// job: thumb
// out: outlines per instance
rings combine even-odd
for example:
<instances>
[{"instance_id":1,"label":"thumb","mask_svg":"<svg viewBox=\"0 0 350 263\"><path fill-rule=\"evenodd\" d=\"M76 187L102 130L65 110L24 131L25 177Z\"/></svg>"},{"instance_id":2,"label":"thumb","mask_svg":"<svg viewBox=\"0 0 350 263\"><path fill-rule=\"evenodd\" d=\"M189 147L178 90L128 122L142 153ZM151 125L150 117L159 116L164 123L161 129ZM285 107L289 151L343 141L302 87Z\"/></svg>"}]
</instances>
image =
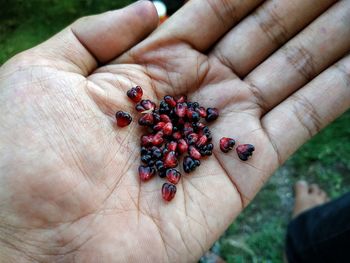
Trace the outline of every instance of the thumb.
<instances>
[{"instance_id":1,"label":"thumb","mask_svg":"<svg viewBox=\"0 0 350 263\"><path fill-rule=\"evenodd\" d=\"M29 51L43 59L40 63L46 63L59 68L76 72L87 75L97 67L98 63L104 63L118 56L139 42L154 30L158 24L158 16L154 6L150 1L140 1L121 9L100 14L81 18L45 42Z\"/></svg>"}]
</instances>

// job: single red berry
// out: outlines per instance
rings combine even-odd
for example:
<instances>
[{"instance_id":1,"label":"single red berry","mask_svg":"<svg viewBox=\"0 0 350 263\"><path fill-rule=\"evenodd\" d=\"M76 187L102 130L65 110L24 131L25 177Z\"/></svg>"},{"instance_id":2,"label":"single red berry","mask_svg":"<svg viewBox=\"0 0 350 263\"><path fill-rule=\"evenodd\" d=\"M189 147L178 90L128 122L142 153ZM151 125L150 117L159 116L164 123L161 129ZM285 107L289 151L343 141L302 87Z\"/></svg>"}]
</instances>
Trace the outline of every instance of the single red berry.
<instances>
[{"instance_id":1,"label":"single red berry","mask_svg":"<svg viewBox=\"0 0 350 263\"><path fill-rule=\"evenodd\" d=\"M167 146L169 151L176 151L177 147L177 142L173 141L169 142Z\"/></svg>"},{"instance_id":2,"label":"single red berry","mask_svg":"<svg viewBox=\"0 0 350 263\"><path fill-rule=\"evenodd\" d=\"M164 123L171 122L171 120L169 116L165 114L161 114L160 117L161 122L166 122Z\"/></svg>"},{"instance_id":3,"label":"single red berry","mask_svg":"<svg viewBox=\"0 0 350 263\"><path fill-rule=\"evenodd\" d=\"M138 172L139 170L139 176L141 181L147 181L151 179L155 174L155 169L153 167L145 166L139 166Z\"/></svg>"},{"instance_id":4,"label":"single red berry","mask_svg":"<svg viewBox=\"0 0 350 263\"><path fill-rule=\"evenodd\" d=\"M162 130L166 123L164 122L158 122L153 128L153 130L158 131Z\"/></svg>"},{"instance_id":5,"label":"single red berry","mask_svg":"<svg viewBox=\"0 0 350 263\"><path fill-rule=\"evenodd\" d=\"M123 127L127 126L131 123L132 119L132 118L129 113L122 111L118 111L116 114L116 120L117 124L119 127Z\"/></svg>"},{"instance_id":6,"label":"single red berry","mask_svg":"<svg viewBox=\"0 0 350 263\"><path fill-rule=\"evenodd\" d=\"M141 87L139 86L135 86L137 87L134 87L127 91L127 95L132 101L136 102L136 103L140 101L143 95L143 91Z\"/></svg>"},{"instance_id":7,"label":"single red berry","mask_svg":"<svg viewBox=\"0 0 350 263\"><path fill-rule=\"evenodd\" d=\"M172 184L168 183L164 183L162 187L162 196L165 201L171 201L174 197L176 193L176 186Z\"/></svg>"},{"instance_id":8,"label":"single red berry","mask_svg":"<svg viewBox=\"0 0 350 263\"><path fill-rule=\"evenodd\" d=\"M180 97L177 101L177 103L180 103L187 102L187 96L184 95Z\"/></svg>"},{"instance_id":9,"label":"single red berry","mask_svg":"<svg viewBox=\"0 0 350 263\"><path fill-rule=\"evenodd\" d=\"M198 107L200 108L196 108L197 113L201 116L199 117L205 118L207 116L206 109L203 107Z\"/></svg>"},{"instance_id":10,"label":"single red berry","mask_svg":"<svg viewBox=\"0 0 350 263\"><path fill-rule=\"evenodd\" d=\"M248 160L249 157L252 156L253 152L255 149L255 147L253 145L249 144L245 144L241 145L238 145L236 149L238 155L241 160L244 161Z\"/></svg>"},{"instance_id":11,"label":"single red berry","mask_svg":"<svg viewBox=\"0 0 350 263\"><path fill-rule=\"evenodd\" d=\"M219 115L219 112L217 108L207 108L207 112L206 110L207 115L205 119L206 119L207 122L211 122L217 119Z\"/></svg>"},{"instance_id":12,"label":"single red berry","mask_svg":"<svg viewBox=\"0 0 350 263\"><path fill-rule=\"evenodd\" d=\"M201 147L207 143L208 139L206 135L202 135L201 138L200 136L196 144L197 147Z\"/></svg>"},{"instance_id":13,"label":"single red berry","mask_svg":"<svg viewBox=\"0 0 350 263\"><path fill-rule=\"evenodd\" d=\"M181 118L185 116L186 114L187 106L188 105L184 102L180 103L177 103L176 107L175 108L175 114Z\"/></svg>"},{"instance_id":14,"label":"single red berry","mask_svg":"<svg viewBox=\"0 0 350 263\"><path fill-rule=\"evenodd\" d=\"M178 140L182 138L182 136L181 132L174 132L172 136L173 136L174 139Z\"/></svg>"},{"instance_id":15,"label":"single red berry","mask_svg":"<svg viewBox=\"0 0 350 263\"><path fill-rule=\"evenodd\" d=\"M139 125L144 126L152 126L154 122L153 114L151 113L145 113L147 114L142 114L144 115L140 117L138 121Z\"/></svg>"},{"instance_id":16,"label":"single red berry","mask_svg":"<svg viewBox=\"0 0 350 263\"><path fill-rule=\"evenodd\" d=\"M187 136L187 140L189 145L195 144L198 140L199 137L198 134L194 133L192 133Z\"/></svg>"},{"instance_id":17,"label":"single red berry","mask_svg":"<svg viewBox=\"0 0 350 263\"><path fill-rule=\"evenodd\" d=\"M231 138L224 137L220 139L220 148L222 152L226 153L232 150L235 144L235 140Z\"/></svg>"},{"instance_id":18,"label":"single red berry","mask_svg":"<svg viewBox=\"0 0 350 263\"><path fill-rule=\"evenodd\" d=\"M201 155L199 151L193 146L189 146L188 152L189 150L189 155L194 159L199 160L201 157Z\"/></svg>"},{"instance_id":19,"label":"single red berry","mask_svg":"<svg viewBox=\"0 0 350 263\"><path fill-rule=\"evenodd\" d=\"M151 135L144 135L142 136L141 137L141 146L147 147L148 146L152 146L153 144L153 136Z\"/></svg>"},{"instance_id":20,"label":"single red berry","mask_svg":"<svg viewBox=\"0 0 350 263\"><path fill-rule=\"evenodd\" d=\"M156 106L155 103L149 100L141 100L140 102L136 104L135 109L139 112L143 112L145 113L153 111Z\"/></svg>"},{"instance_id":21,"label":"single red berry","mask_svg":"<svg viewBox=\"0 0 350 263\"><path fill-rule=\"evenodd\" d=\"M164 135L162 131L157 132L154 136L153 135L152 145L156 146L160 146L164 141L163 136Z\"/></svg>"},{"instance_id":22,"label":"single red berry","mask_svg":"<svg viewBox=\"0 0 350 263\"><path fill-rule=\"evenodd\" d=\"M176 102L174 98L172 96L168 95L167 94L164 98L164 100L170 107L174 108L176 106Z\"/></svg>"},{"instance_id":23,"label":"single red berry","mask_svg":"<svg viewBox=\"0 0 350 263\"><path fill-rule=\"evenodd\" d=\"M177 184L179 181L181 177L181 173L175 169L171 168L169 169L167 169L166 174L167 179L170 183L175 184Z\"/></svg>"},{"instance_id":24,"label":"single red berry","mask_svg":"<svg viewBox=\"0 0 350 263\"><path fill-rule=\"evenodd\" d=\"M180 139L179 141L178 139L178 152L181 154L185 153L185 151L186 153L188 149L188 145L187 143L184 139Z\"/></svg>"},{"instance_id":25,"label":"single red berry","mask_svg":"<svg viewBox=\"0 0 350 263\"><path fill-rule=\"evenodd\" d=\"M164 135L170 136L172 134L173 128L173 124L170 122L169 122L165 124L163 128L163 131Z\"/></svg>"},{"instance_id":26,"label":"single red berry","mask_svg":"<svg viewBox=\"0 0 350 263\"><path fill-rule=\"evenodd\" d=\"M164 167L167 168L173 168L177 166L178 164L178 162L175 151L170 151L166 153L164 159Z\"/></svg>"}]
</instances>

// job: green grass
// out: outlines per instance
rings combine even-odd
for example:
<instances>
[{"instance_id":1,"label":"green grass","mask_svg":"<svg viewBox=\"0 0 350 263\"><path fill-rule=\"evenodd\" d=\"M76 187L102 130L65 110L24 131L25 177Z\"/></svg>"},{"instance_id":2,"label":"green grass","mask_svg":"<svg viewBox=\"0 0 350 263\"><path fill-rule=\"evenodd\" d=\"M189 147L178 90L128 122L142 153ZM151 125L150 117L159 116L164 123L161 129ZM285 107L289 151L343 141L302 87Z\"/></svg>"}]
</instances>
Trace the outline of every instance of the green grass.
<instances>
[{"instance_id":1,"label":"green grass","mask_svg":"<svg viewBox=\"0 0 350 263\"><path fill-rule=\"evenodd\" d=\"M333 198L345 192L350 190L350 179L349 175L350 169L350 111L348 111L302 147L276 172L251 204L227 230L225 234L217 241L212 250L225 258L228 262L235 263L258 262L282 262L285 229L289 219L293 201L292 185L297 180L302 178L310 182L318 182ZM0 35L0 65L16 53L31 47L43 41L79 17L85 15L97 13L122 7L132 1L126 0L122 1L92 0L81 1L61 0L40 0L32 1L15 0L6 2L6 10L1 12ZM0 0L0 6L5 6L5 0Z\"/></svg>"}]
</instances>

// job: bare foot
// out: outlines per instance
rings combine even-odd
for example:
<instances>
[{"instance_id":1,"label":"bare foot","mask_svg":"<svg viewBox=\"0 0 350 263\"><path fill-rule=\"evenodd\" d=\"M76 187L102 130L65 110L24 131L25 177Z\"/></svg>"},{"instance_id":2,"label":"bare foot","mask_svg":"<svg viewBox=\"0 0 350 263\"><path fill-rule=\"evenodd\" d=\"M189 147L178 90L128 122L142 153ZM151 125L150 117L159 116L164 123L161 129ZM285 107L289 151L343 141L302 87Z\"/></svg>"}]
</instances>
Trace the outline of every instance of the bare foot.
<instances>
[{"instance_id":1,"label":"bare foot","mask_svg":"<svg viewBox=\"0 0 350 263\"><path fill-rule=\"evenodd\" d=\"M328 197L325 191L322 190L317 184L313 184L309 185L304 181L299 181L294 185L295 191L295 202L293 212L293 217L295 217L306 210L310 209L318 205L324 204L324 203L328 201Z\"/></svg>"}]
</instances>

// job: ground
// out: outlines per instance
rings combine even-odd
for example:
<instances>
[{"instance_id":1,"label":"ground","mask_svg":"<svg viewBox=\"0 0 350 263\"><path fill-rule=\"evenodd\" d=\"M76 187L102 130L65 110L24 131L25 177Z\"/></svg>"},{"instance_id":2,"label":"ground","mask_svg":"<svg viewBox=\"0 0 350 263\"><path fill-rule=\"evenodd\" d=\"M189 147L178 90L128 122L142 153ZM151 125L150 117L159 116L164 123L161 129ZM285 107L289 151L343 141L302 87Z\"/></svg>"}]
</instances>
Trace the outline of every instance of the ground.
<instances>
[{"instance_id":1,"label":"ground","mask_svg":"<svg viewBox=\"0 0 350 263\"><path fill-rule=\"evenodd\" d=\"M325 189L332 198L339 196L350 189L350 111L348 111L330 125L300 149L276 172L250 205L228 229L222 237L214 244L212 251L220 255L229 262L235 263L258 262L283 262L283 250L285 229L289 219L293 203L293 196L292 185L296 180L303 179L309 182L315 182ZM6 10L2 11L0 27L0 65L13 55L44 40L80 16L92 14L121 7L132 1L128 0L121 1L91 0L86 1L58 0L47 1L43 0L29 1L14 0L1 5L4 0L0 0L0 6L6 6Z\"/></svg>"}]
</instances>

